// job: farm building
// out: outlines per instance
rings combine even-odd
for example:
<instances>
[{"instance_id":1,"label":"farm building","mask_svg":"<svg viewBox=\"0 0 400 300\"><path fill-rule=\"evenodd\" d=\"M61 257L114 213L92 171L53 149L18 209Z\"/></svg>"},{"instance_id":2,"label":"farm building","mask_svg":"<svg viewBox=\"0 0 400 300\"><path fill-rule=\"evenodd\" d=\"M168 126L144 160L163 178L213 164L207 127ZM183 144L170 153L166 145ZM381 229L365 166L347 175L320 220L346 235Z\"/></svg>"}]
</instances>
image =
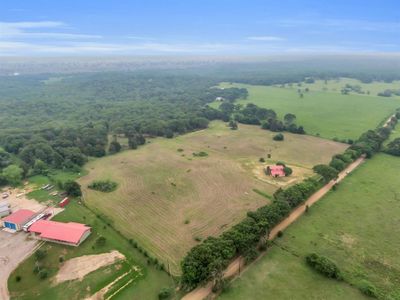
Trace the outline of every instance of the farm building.
<instances>
[{"instance_id":1,"label":"farm building","mask_svg":"<svg viewBox=\"0 0 400 300\"><path fill-rule=\"evenodd\" d=\"M26 209L21 209L17 211L6 217L2 219L2 226L9 229L17 231L20 231L24 225L36 216L36 213L30 210Z\"/></svg>"},{"instance_id":2,"label":"farm building","mask_svg":"<svg viewBox=\"0 0 400 300\"><path fill-rule=\"evenodd\" d=\"M10 204L9 203L5 201L1 201L0 204L0 218L5 217L3 216L7 216L11 214Z\"/></svg>"},{"instance_id":3,"label":"farm building","mask_svg":"<svg viewBox=\"0 0 400 300\"><path fill-rule=\"evenodd\" d=\"M285 175L284 166L282 165L276 165L272 166L268 166L265 171L266 174L271 176L274 177L284 177Z\"/></svg>"},{"instance_id":4,"label":"farm building","mask_svg":"<svg viewBox=\"0 0 400 300\"><path fill-rule=\"evenodd\" d=\"M44 220L39 220L31 225L28 231L35 234L39 238L43 240L72 246L79 246L91 233L91 228L83 224L71 222L67 223L63 223L59 222Z\"/></svg>"}]
</instances>

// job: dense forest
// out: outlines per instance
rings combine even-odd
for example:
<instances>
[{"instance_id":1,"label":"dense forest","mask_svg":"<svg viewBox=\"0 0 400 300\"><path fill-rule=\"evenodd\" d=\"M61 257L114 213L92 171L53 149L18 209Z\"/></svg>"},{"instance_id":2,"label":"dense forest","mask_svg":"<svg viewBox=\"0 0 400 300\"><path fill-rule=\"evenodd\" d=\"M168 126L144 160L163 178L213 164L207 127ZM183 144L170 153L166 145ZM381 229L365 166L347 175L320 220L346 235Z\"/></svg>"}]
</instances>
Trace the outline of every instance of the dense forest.
<instances>
[{"instance_id":1,"label":"dense forest","mask_svg":"<svg viewBox=\"0 0 400 300\"><path fill-rule=\"evenodd\" d=\"M2 129L0 136L1 156L0 169L4 169L0 179L1 183L12 183L25 176L46 173L50 168L78 170L87 160L87 156L100 157L106 154L109 134L122 135L128 138L129 147L134 149L143 144L148 136L163 136L171 138L175 135L207 127L210 120L227 118L224 113L206 105L220 97L229 103L247 96L247 90L235 88L223 89L213 88L218 81L209 77L165 74L159 74L155 72L125 73L111 73L86 74L63 76L38 75L11 77L3 77L0 83L0 125ZM110 153L118 152L121 148L117 140L112 140L108 149ZM13 172L12 177L7 173L10 168Z\"/></svg>"},{"instance_id":2,"label":"dense forest","mask_svg":"<svg viewBox=\"0 0 400 300\"><path fill-rule=\"evenodd\" d=\"M367 70L359 61L346 67L326 63L318 68L319 60L304 60L286 62L277 61L259 62L180 63L178 68L167 64L164 68L118 72L66 73L66 72L12 76L1 76L0 84L0 183L14 183L26 176L46 173L50 169L60 169L77 170L86 162L89 156L98 157L118 152L122 149L116 137L123 136L127 138L129 147L135 149L146 142L146 137L161 136L171 138L178 134L205 128L211 120L219 119L228 122L232 129L238 129L237 123L260 125L264 129L305 134L306 128L296 124L296 116L290 111L284 116L278 116L273 110L258 107L252 103L244 106L235 103L236 99L247 97L247 90L236 88L216 88L217 84L222 81L231 81L258 84L294 83L322 78L334 78L342 76L358 78L364 82L375 80L390 81L400 78L391 65L383 64ZM212 108L208 104L217 99L221 101L219 109ZM113 140L109 142L109 136L114 136Z\"/></svg>"}]
</instances>

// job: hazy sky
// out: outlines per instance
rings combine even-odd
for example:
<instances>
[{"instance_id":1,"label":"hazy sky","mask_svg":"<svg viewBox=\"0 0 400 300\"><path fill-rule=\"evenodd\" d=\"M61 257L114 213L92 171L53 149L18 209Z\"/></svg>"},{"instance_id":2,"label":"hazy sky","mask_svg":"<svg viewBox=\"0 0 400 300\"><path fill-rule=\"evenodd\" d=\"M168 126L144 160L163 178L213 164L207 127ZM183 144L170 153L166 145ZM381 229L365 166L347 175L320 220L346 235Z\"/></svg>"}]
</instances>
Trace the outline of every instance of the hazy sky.
<instances>
[{"instance_id":1,"label":"hazy sky","mask_svg":"<svg viewBox=\"0 0 400 300\"><path fill-rule=\"evenodd\" d=\"M119 55L258 55L291 53L386 52L400 52L400 0L364 0L298 1L218 0L157 0L130 1L121 0L0 0L0 56L21 56Z\"/></svg>"}]
</instances>

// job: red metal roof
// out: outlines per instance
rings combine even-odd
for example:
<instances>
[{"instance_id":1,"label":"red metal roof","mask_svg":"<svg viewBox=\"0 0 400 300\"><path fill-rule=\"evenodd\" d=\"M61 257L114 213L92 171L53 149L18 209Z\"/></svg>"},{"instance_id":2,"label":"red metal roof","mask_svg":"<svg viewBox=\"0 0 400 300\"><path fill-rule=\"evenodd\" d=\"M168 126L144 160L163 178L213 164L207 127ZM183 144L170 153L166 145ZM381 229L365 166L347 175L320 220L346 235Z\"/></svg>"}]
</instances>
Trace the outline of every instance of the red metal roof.
<instances>
[{"instance_id":1,"label":"red metal roof","mask_svg":"<svg viewBox=\"0 0 400 300\"><path fill-rule=\"evenodd\" d=\"M28 221L36 215L36 213L30 210L26 209L21 209L17 211L6 217L2 219L4 222L8 222L16 224L21 224Z\"/></svg>"},{"instance_id":2,"label":"red metal roof","mask_svg":"<svg viewBox=\"0 0 400 300\"><path fill-rule=\"evenodd\" d=\"M285 166L279 165L273 165L275 166L270 166L271 176L285 176L284 167Z\"/></svg>"},{"instance_id":3,"label":"red metal roof","mask_svg":"<svg viewBox=\"0 0 400 300\"><path fill-rule=\"evenodd\" d=\"M29 229L29 231L39 234L41 238L56 240L64 242L76 244L80 242L82 236L91 228L83 224L71 222L67 223L63 223L59 222L44 220L39 220L32 225Z\"/></svg>"}]
</instances>

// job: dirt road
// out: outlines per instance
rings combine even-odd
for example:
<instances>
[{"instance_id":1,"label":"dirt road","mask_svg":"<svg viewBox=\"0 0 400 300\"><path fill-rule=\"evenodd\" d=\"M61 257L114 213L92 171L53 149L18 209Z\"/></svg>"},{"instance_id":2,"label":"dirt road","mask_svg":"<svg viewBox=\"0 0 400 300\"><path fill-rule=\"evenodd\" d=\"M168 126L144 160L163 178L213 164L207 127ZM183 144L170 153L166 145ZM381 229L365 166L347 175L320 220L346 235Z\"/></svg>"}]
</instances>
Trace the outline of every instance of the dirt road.
<instances>
[{"instance_id":1,"label":"dirt road","mask_svg":"<svg viewBox=\"0 0 400 300\"><path fill-rule=\"evenodd\" d=\"M332 181L327 184L311 196L300 206L290 213L290 215L272 229L269 236L268 240L273 240L276 236L279 231L283 231L285 229L299 218L305 211L307 206L311 206L318 201L327 193L328 193L335 183L337 183L344 179L347 175L365 161L365 157L360 157L340 173L336 181ZM212 294L212 283L207 283L207 285L197 288L183 297L182 300L202 300ZM244 268L243 257L239 257L232 261L227 268L224 273L224 278L232 277L238 274Z\"/></svg>"},{"instance_id":2,"label":"dirt road","mask_svg":"<svg viewBox=\"0 0 400 300\"><path fill-rule=\"evenodd\" d=\"M39 240L29 239L28 236L23 232L13 234L2 231L0 231L0 300L5 300L9 299L7 284L8 278L14 269L25 259L31 255L40 244Z\"/></svg>"}]
</instances>

